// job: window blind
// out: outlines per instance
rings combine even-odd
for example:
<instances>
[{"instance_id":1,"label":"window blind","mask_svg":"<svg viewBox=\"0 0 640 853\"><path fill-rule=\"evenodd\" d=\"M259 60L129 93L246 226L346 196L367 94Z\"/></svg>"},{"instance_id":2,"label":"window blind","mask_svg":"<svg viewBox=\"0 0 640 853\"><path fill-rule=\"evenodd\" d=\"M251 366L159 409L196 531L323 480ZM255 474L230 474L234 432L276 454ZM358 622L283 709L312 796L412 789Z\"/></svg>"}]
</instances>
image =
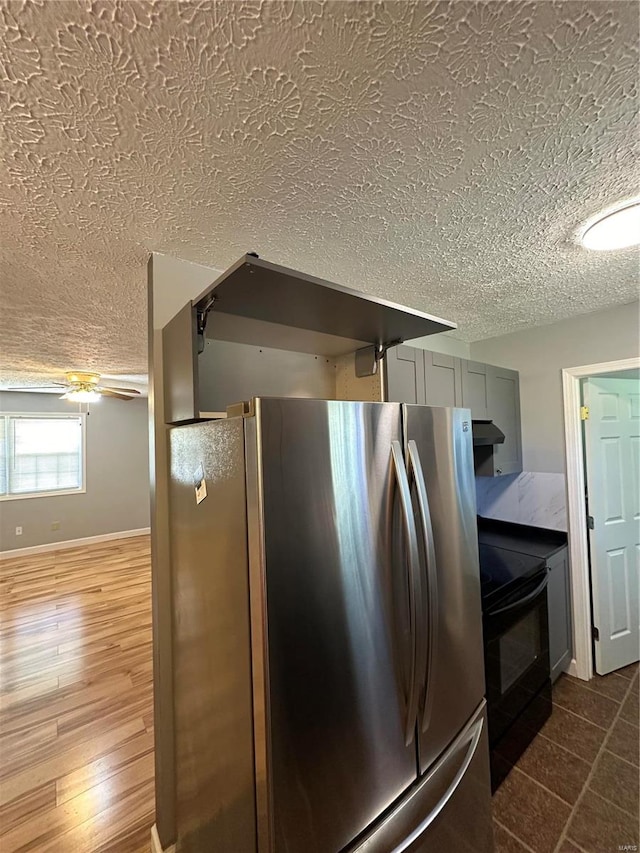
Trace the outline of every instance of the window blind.
<instances>
[{"instance_id":1,"label":"window blind","mask_svg":"<svg viewBox=\"0 0 640 853\"><path fill-rule=\"evenodd\" d=\"M30 494L81 489L83 485L83 462L82 419L78 417L59 417L7 415L0 418L1 442L3 453L0 471L4 485L3 494L16 496Z\"/></svg>"}]
</instances>

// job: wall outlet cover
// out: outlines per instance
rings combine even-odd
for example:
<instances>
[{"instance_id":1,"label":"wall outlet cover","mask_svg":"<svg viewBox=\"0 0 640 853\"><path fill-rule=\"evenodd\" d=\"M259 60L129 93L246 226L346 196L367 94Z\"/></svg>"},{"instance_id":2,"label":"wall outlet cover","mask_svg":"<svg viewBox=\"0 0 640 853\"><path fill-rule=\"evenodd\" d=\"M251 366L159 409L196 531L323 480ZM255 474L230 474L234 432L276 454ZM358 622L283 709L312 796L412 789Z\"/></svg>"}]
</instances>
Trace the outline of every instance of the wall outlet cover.
<instances>
[{"instance_id":1,"label":"wall outlet cover","mask_svg":"<svg viewBox=\"0 0 640 853\"><path fill-rule=\"evenodd\" d=\"M22 526L17 526L15 529L15 535L18 536L19 536L23 534L23 530Z\"/></svg>"}]
</instances>

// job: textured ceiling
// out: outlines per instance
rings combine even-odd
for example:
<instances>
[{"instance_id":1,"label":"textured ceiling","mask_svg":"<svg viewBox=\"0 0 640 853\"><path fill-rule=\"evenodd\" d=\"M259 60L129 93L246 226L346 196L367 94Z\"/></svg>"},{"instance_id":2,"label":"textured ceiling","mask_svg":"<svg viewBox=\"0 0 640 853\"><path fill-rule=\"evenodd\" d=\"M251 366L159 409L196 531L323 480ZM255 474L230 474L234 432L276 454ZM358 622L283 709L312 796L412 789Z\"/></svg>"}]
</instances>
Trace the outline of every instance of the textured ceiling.
<instances>
[{"instance_id":1,"label":"textured ceiling","mask_svg":"<svg viewBox=\"0 0 640 853\"><path fill-rule=\"evenodd\" d=\"M0 122L3 134L0 185L0 346L4 379L27 381L74 368L135 375L146 372L145 259L155 250L223 269L246 251L455 320L461 338L472 340L633 300L637 295L637 255L633 249L612 254L590 253L575 244L575 228L602 208L637 194L638 6L635 2L276 2L2 1L3 45L0 57Z\"/></svg>"}]
</instances>

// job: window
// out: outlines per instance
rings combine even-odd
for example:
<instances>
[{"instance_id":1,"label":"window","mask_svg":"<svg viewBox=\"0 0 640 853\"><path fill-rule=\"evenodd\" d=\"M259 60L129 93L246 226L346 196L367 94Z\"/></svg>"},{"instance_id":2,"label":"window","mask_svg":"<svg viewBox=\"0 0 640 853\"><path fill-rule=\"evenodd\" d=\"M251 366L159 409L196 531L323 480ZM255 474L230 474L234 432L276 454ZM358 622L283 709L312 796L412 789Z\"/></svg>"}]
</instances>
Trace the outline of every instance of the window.
<instances>
[{"instance_id":1,"label":"window","mask_svg":"<svg viewBox=\"0 0 640 853\"><path fill-rule=\"evenodd\" d=\"M81 493L85 491L85 415L24 414L0 414L0 500L7 500L55 494Z\"/></svg>"}]
</instances>

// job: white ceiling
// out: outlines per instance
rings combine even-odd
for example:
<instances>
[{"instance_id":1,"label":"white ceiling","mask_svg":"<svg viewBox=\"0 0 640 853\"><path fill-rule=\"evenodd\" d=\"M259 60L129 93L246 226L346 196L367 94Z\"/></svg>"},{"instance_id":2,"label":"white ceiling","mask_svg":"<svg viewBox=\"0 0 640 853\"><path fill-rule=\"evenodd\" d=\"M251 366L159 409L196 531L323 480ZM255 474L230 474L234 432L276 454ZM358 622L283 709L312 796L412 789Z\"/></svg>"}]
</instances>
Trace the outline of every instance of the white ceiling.
<instances>
[{"instance_id":1,"label":"white ceiling","mask_svg":"<svg viewBox=\"0 0 640 853\"><path fill-rule=\"evenodd\" d=\"M637 299L637 252L589 253L575 243L575 229L602 208L637 194L638 8L636 2L310 2L146 2L11 0L1 5L5 41L0 58L0 120L3 135L0 183L1 379L22 383L76 368L135 375L146 373L146 259L153 250L224 269L245 251L454 320L463 339L473 340Z\"/></svg>"}]
</instances>

